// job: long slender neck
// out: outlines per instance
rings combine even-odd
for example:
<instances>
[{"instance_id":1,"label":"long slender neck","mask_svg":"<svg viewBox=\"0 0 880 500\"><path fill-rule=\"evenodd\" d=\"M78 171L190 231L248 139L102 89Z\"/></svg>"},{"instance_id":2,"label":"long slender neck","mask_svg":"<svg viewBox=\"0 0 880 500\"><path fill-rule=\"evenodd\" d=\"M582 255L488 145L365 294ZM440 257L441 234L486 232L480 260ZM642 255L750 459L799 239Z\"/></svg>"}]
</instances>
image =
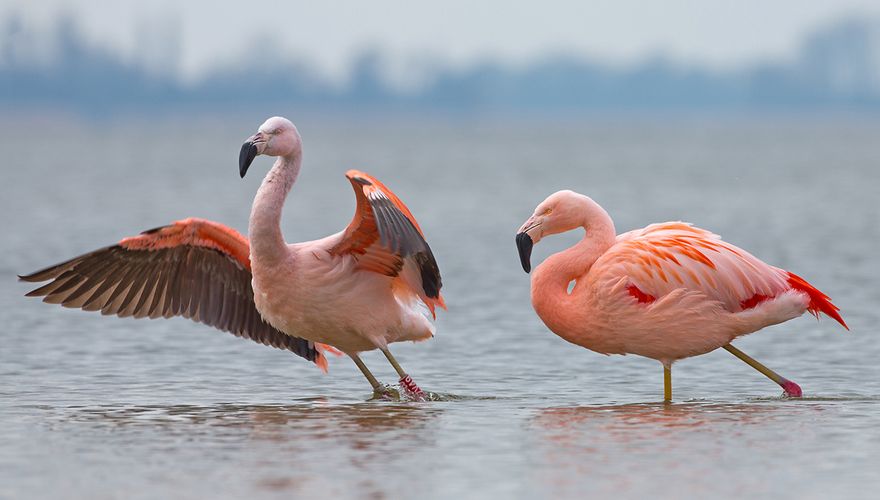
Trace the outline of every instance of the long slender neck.
<instances>
[{"instance_id":1,"label":"long slender neck","mask_svg":"<svg viewBox=\"0 0 880 500\"><path fill-rule=\"evenodd\" d=\"M531 287L531 296L533 305L536 311L548 327L559 335L568 340L566 333L576 331L584 316L589 311L583 311L568 292L568 287L572 280L578 280L586 274L599 257L607 251L616 241L616 233L612 220L604 210L595 205L599 211L591 211L590 220L584 222L582 226L585 230L585 237L575 245L549 257L533 272Z\"/></svg>"},{"instance_id":2,"label":"long slender neck","mask_svg":"<svg viewBox=\"0 0 880 500\"><path fill-rule=\"evenodd\" d=\"M287 157L279 157L263 180L253 202L249 223L249 234L252 262L256 260L266 263L278 262L287 256L287 250L280 226L281 215L284 202L299 173L302 159L301 151L297 151Z\"/></svg>"}]
</instances>

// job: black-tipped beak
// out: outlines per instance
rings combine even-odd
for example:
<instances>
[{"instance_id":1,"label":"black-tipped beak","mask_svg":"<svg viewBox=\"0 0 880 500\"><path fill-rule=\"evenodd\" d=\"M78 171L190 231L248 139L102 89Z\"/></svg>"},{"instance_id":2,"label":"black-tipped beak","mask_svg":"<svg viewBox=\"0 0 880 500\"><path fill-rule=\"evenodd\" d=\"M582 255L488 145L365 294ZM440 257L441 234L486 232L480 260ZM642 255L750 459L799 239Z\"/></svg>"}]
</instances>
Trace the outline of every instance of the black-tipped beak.
<instances>
[{"instance_id":1,"label":"black-tipped beak","mask_svg":"<svg viewBox=\"0 0 880 500\"><path fill-rule=\"evenodd\" d=\"M240 176L243 178L255 157L259 154L257 147L253 142L249 140L243 144L240 152L239 161Z\"/></svg>"},{"instance_id":2,"label":"black-tipped beak","mask_svg":"<svg viewBox=\"0 0 880 500\"><path fill-rule=\"evenodd\" d=\"M516 242L522 267L526 273L529 273L531 269L530 258L533 246L533 241L527 232L522 232L516 235Z\"/></svg>"}]
</instances>

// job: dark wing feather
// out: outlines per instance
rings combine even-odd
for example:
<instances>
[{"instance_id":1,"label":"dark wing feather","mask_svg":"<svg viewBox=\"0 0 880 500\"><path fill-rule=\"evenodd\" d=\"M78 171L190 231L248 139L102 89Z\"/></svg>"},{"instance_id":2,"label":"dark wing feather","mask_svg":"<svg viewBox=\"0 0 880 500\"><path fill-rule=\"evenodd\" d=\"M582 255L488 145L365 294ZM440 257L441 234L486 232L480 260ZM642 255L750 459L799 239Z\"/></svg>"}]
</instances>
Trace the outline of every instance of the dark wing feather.
<instances>
[{"instance_id":1,"label":"dark wing feather","mask_svg":"<svg viewBox=\"0 0 880 500\"><path fill-rule=\"evenodd\" d=\"M439 269L430 247L426 241L418 224L410 211L396 195L376 179L362 172L351 170L346 174L354 189L357 203L355 215L339 243L330 251L337 254L349 253L355 256L361 268L394 277L403 275L404 280L433 312L435 306L446 307L440 293L442 285Z\"/></svg>"},{"instance_id":2,"label":"dark wing feather","mask_svg":"<svg viewBox=\"0 0 880 500\"><path fill-rule=\"evenodd\" d=\"M212 222L195 219L187 219L122 241L118 244L97 250L25 276L19 276L22 281L48 283L28 293L28 297L42 297L45 302L125 317L150 318L181 316L265 345L290 351L319 365L326 363L321 353L312 342L282 333L264 321L255 307L246 239L233 230Z\"/></svg>"}]
</instances>

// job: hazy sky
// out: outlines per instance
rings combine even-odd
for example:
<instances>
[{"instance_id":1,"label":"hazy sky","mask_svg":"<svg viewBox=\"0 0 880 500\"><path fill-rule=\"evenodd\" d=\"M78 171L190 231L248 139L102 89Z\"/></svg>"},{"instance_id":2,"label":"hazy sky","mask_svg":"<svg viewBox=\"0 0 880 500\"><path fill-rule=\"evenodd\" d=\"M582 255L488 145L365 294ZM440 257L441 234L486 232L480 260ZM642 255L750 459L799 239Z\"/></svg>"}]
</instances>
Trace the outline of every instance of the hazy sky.
<instances>
[{"instance_id":1,"label":"hazy sky","mask_svg":"<svg viewBox=\"0 0 880 500\"><path fill-rule=\"evenodd\" d=\"M132 55L138 32L177 22L181 38L180 68L189 76L253 50L304 54L331 74L339 74L355 52L369 46L385 49L399 62L426 53L459 65L490 56L514 62L524 61L550 51L576 52L607 61L626 63L661 53L676 59L730 68L757 59L791 57L804 33L852 13L880 14L879 0L773 0L769 1L685 0L542 0L519 3L503 0L449 0L428 2L375 0L351 1L250 1L236 4L206 0L0 0L0 15L18 11L31 27L47 26L59 12L73 13L89 39ZM253 41L262 33L264 44L255 48Z\"/></svg>"}]
</instances>

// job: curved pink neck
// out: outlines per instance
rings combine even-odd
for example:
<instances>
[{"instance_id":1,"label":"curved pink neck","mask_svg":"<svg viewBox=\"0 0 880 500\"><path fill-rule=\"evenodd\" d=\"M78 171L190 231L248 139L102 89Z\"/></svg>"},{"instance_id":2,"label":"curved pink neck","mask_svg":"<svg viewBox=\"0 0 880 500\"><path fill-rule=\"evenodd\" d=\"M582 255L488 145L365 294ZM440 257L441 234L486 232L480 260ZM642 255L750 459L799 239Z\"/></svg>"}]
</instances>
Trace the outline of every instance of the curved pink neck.
<instances>
[{"instance_id":1,"label":"curved pink neck","mask_svg":"<svg viewBox=\"0 0 880 500\"><path fill-rule=\"evenodd\" d=\"M531 285L531 297L534 308L543 321L553 332L569 341L577 343L570 335L575 332L581 332L585 317L590 312L583 310L582 301L573 300L573 294L569 294L568 289L570 283L583 277L601 255L605 253L616 241L616 235L613 223L608 215L602 210L602 217L584 223L585 237L575 245L565 250L550 256L534 270Z\"/></svg>"},{"instance_id":2,"label":"curved pink neck","mask_svg":"<svg viewBox=\"0 0 880 500\"><path fill-rule=\"evenodd\" d=\"M251 261L258 260L266 263L279 261L288 255L287 247L282 234L280 225L282 209L286 198L299 173L301 164L301 153L297 152L285 157L279 157L264 179L254 199L249 222L249 235L251 254Z\"/></svg>"}]
</instances>

